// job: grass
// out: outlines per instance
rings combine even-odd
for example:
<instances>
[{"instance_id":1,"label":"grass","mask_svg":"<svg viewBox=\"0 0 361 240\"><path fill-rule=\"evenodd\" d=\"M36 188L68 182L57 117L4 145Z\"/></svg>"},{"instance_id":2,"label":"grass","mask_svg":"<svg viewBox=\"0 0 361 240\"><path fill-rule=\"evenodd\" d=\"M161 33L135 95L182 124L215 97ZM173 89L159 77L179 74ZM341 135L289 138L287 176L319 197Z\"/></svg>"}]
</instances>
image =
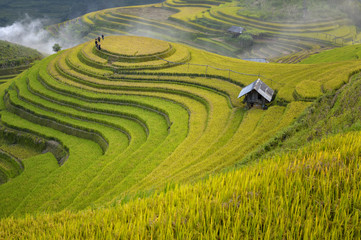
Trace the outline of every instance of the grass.
<instances>
[{"instance_id":1,"label":"grass","mask_svg":"<svg viewBox=\"0 0 361 240\"><path fill-rule=\"evenodd\" d=\"M254 11L254 7L249 4L226 1L213 1L201 2L188 0L184 1L168 0L164 3L132 7L114 8L86 14L82 18L81 22L90 28L85 33L84 39L90 39L102 33L110 31L117 34L147 36L169 41L183 42L196 47L202 46L206 50L233 57L237 54L242 58L272 58L279 57L285 54L284 45L273 45L272 49L268 47L273 41L286 38L293 45L306 50L313 46L338 46L346 44L351 44L353 40L357 41L357 30L354 24L347 18L338 14L335 19L323 16L316 21L312 20L294 22L286 21L273 21L262 19L262 15L252 15L249 10ZM220 43L213 39L224 38L227 30L232 25L241 25L250 33L255 35L257 44L245 50L239 45L234 43L230 36L226 36L229 41ZM316 3L315 8L320 9L322 5ZM304 44L299 44L301 40ZM262 41L258 41L260 37ZM291 53L295 51L287 51Z\"/></svg>"},{"instance_id":2,"label":"grass","mask_svg":"<svg viewBox=\"0 0 361 240\"><path fill-rule=\"evenodd\" d=\"M0 152L0 180L1 184L5 183L11 178L13 178L19 175L23 170L23 165L20 161L20 160L13 156L9 153L4 151L4 147L3 146Z\"/></svg>"},{"instance_id":3,"label":"grass","mask_svg":"<svg viewBox=\"0 0 361 240\"><path fill-rule=\"evenodd\" d=\"M216 46L213 48L223 48L227 51L233 52L237 50L233 47L227 45L222 42L206 38L198 38L197 40L200 45L205 45L210 44Z\"/></svg>"},{"instance_id":4,"label":"grass","mask_svg":"<svg viewBox=\"0 0 361 240\"><path fill-rule=\"evenodd\" d=\"M153 39L144 39L132 36L125 36L121 38L113 37L111 36L106 38L104 41L101 41L102 49L108 52L128 56L139 56L152 55L162 53L168 51L170 47L170 44L166 42ZM129 47L129 42L134 43Z\"/></svg>"},{"instance_id":5,"label":"grass","mask_svg":"<svg viewBox=\"0 0 361 240\"><path fill-rule=\"evenodd\" d=\"M93 237L105 239L124 237L129 238L201 238L228 237L241 238L245 237L276 238L357 238L360 234L358 204L360 197L357 151L360 137L360 133L351 133L346 135L336 136L312 144L294 153L266 160L256 166L252 166L195 184L178 186L163 193L144 199L134 200L116 207L96 210L88 210L76 213L66 211L54 214L44 214L19 218L9 218L0 220L0 225L3 230L1 237L41 238L54 237L68 238ZM18 229L26 226L28 231L19 233Z\"/></svg>"},{"instance_id":6,"label":"grass","mask_svg":"<svg viewBox=\"0 0 361 240\"><path fill-rule=\"evenodd\" d=\"M12 67L16 66L29 64L35 60L38 60L42 58L42 55L37 51L33 49L16 44L1 40L0 41L0 65L2 68L7 67Z\"/></svg>"},{"instance_id":7,"label":"grass","mask_svg":"<svg viewBox=\"0 0 361 240\"><path fill-rule=\"evenodd\" d=\"M130 154L132 151L137 152L138 156L139 155L143 154L153 148L151 146L155 144L161 140L162 138L158 135L161 134L165 134L161 132L163 131L156 130L152 128L150 130L151 136L150 134L148 144L144 145L144 150L142 151L137 151L136 148L127 149ZM173 118L169 119L173 122L172 127L174 127L176 129L179 127L178 120ZM131 154L129 155L125 153L124 154L125 156L128 155L127 158L133 157L131 158L136 159L137 159L137 156L135 154ZM134 141L138 143L141 138L139 136L134 136ZM45 101L39 99L39 100L36 101L37 103L38 104ZM169 104L161 104L167 106L167 110L168 109L173 109L168 106ZM182 127L180 130L184 132L187 128ZM153 122L156 122L158 126L159 124L160 120L157 120ZM111 165L109 165L108 169L113 171L114 168L110 168ZM31 89L35 89L33 88L37 86L36 85L32 85ZM144 112L141 114L140 112L139 115L144 115L142 116L145 117ZM57 95L52 94L51 98L52 97L53 98ZM176 135L173 139L173 141L177 138ZM73 101L72 107L74 108L74 103ZM47 104L47 107L51 105L52 104ZM168 143L168 148L170 148L170 146ZM65 107L62 107L62 112L64 108ZM104 108L102 108L102 111L104 111ZM122 158L120 155L119 158ZM116 161L113 163L116 164ZM124 159L123 159L123 161L126 160ZM32 83L32 82L33 81L29 82ZM26 89L23 90L26 91ZM45 93L41 94L44 95L44 94ZM104 96L106 96L105 93ZM49 97L48 95L47 99ZM109 97L110 96L106 97L109 98ZM64 104L65 103L61 104L64 105ZM108 119L110 118L108 117L107 117ZM163 128L166 129L166 127ZM172 136L171 134L170 138ZM145 146L149 145L148 146L148 147ZM79 182L76 183L79 184ZM75 188L74 186L73 190ZM70 100L65 100L68 101ZM185 123L187 122L186 120ZM181 134L180 137L182 136ZM69 192L72 193L74 192Z\"/></svg>"},{"instance_id":8,"label":"grass","mask_svg":"<svg viewBox=\"0 0 361 240\"><path fill-rule=\"evenodd\" d=\"M295 94L301 98L310 99L314 99L321 96L322 94L322 84L318 83L320 82L312 81L308 80L310 81L305 80L298 84L295 89Z\"/></svg>"},{"instance_id":9,"label":"grass","mask_svg":"<svg viewBox=\"0 0 361 240\"><path fill-rule=\"evenodd\" d=\"M23 143L19 144L20 139L24 139L22 135L18 133L17 137L10 133L9 129L4 130L2 125L0 142L1 141L0 151L1 149L0 170L0 182L4 183L19 175L23 169L21 159L25 159L35 155L39 154L39 149L33 147ZM42 58L42 54L35 50L16 44L0 40L0 83L7 86L7 82L16 77L20 73L31 66L33 62ZM5 138L9 138L6 141Z\"/></svg>"},{"instance_id":10,"label":"grass","mask_svg":"<svg viewBox=\"0 0 361 240\"><path fill-rule=\"evenodd\" d=\"M171 52L164 54L155 54L154 56L150 55L147 57L153 57L150 59L156 59L152 61L144 61L148 58L139 58L136 60L131 59L131 62L125 58L120 58L116 61L112 63L113 66L122 68L126 70L137 69L152 69L169 67L175 65L185 63L190 60L191 56L188 49L179 44L172 44L171 48Z\"/></svg>"},{"instance_id":11,"label":"grass","mask_svg":"<svg viewBox=\"0 0 361 240\"><path fill-rule=\"evenodd\" d=\"M155 37L162 40L183 42L199 48L199 38L208 39L207 44L203 44L203 49L233 57L237 56L231 51L227 51L227 47L232 48L235 44L227 42L221 47L215 42L209 43L212 39L224 37L227 28L232 25L239 25L246 26L250 33L256 33L264 40L255 45L267 45L271 39L288 37L290 42L295 45L301 40L312 46L339 46L345 44L351 44L358 32L352 22L343 16L339 15L334 19L323 16L316 21L311 20L296 22L283 21L274 22L262 19L260 15L254 16L249 15L249 10L254 10L253 6L227 1L209 1L200 3L196 1L167 1L163 3L132 7L114 8L91 13L81 17L81 22L89 28L85 33L84 39L90 39L103 33L108 34L110 28L110 33ZM285 54L281 47L273 46L274 52L269 48L259 48L255 46L251 50L242 52L242 46L236 46L236 53L241 58L272 58L279 57ZM321 4L316 4L315 8L320 10ZM78 24L79 21L75 20L69 24Z\"/></svg>"},{"instance_id":12,"label":"grass","mask_svg":"<svg viewBox=\"0 0 361 240\"><path fill-rule=\"evenodd\" d=\"M6 152L10 153L11 155L15 156L20 159L26 159L35 156L39 154L39 151L35 149L30 147L24 146L21 144L9 144L5 143L1 145L1 149Z\"/></svg>"},{"instance_id":13,"label":"grass","mask_svg":"<svg viewBox=\"0 0 361 240\"><path fill-rule=\"evenodd\" d=\"M135 11L132 15L125 14L117 11L108 11L103 16L105 21L111 24L111 23L126 24L128 29L132 26L137 26L137 29L133 29L136 31L142 32L145 37L150 30L150 35L164 33L165 40L169 40L170 38L175 36L179 39L187 38L188 35L191 35L196 32L194 30L162 21L162 22L142 17L143 12L139 13ZM153 9L158 9L155 11L162 11L162 8L156 8L153 6L148 8L150 12L155 10ZM132 9L125 9L123 10L128 11Z\"/></svg>"},{"instance_id":14,"label":"grass","mask_svg":"<svg viewBox=\"0 0 361 240\"><path fill-rule=\"evenodd\" d=\"M109 70L103 69L96 69L92 67L85 64L78 58L79 50L82 46L81 44L80 46L79 46L71 51L66 52L67 55L65 57L66 64L69 65L70 68L79 69L81 72L91 74L89 75L98 76L105 76L113 74L113 72Z\"/></svg>"},{"instance_id":15,"label":"grass","mask_svg":"<svg viewBox=\"0 0 361 240\"><path fill-rule=\"evenodd\" d=\"M179 12L176 13L172 15L172 17L177 19L184 20L188 20L192 19L199 13L204 11L208 9L209 8L199 7L181 7L183 8L178 8Z\"/></svg>"},{"instance_id":16,"label":"grass","mask_svg":"<svg viewBox=\"0 0 361 240\"><path fill-rule=\"evenodd\" d=\"M312 238L343 239L360 237L359 150L360 141L359 80L360 63L357 46L341 48L314 55L300 64L253 63L210 53L177 43L143 37L125 36L107 36L111 32L131 35L137 26L137 34L184 42L188 44L208 44L207 48L240 55L224 34L226 27L240 24L250 31L261 33L255 45L247 54L258 56L274 56L303 49L312 50L324 45L341 45L326 33L345 38L345 44L349 44L358 31L343 18L327 19L303 23L291 22L271 22L252 16L233 2L218 1L168 0L164 3L133 8L116 8L87 14L78 21L89 27L86 37L91 41L47 58L13 80L0 86L1 123L7 128L25 132L31 136L41 136L46 142L56 141L69 152L68 160L60 166L54 154L31 152L28 145L3 145L3 150L16 153L24 159L25 171L0 186L0 238L143 238L237 238ZM267 111L256 108L247 111L238 94L243 87L260 77L278 93ZM101 51L94 49L94 37L106 34ZM0 161L0 181L4 180L4 169L11 172L7 161ZM300 54L286 61L295 62L306 57ZM152 17L146 11L157 11ZM174 62L169 63L157 57ZM223 173L227 168L233 171Z\"/></svg>"},{"instance_id":17,"label":"grass","mask_svg":"<svg viewBox=\"0 0 361 240\"><path fill-rule=\"evenodd\" d=\"M90 63L97 64L101 65L101 66L105 67L105 66L108 62L108 60L100 57L98 55L94 54L95 50L94 47L95 49L94 43L90 42L82 49L81 54L83 58L88 59Z\"/></svg>"},{"instance_id":18,"label":"grass","mask_svg":"<svg viewBox=\"0 0 361 240\"><path fill-rule=\"evenodd\" d=\"M188 233L200 238L227 229L236 237L300 237L319 236L328 217L312 209L305 215L295 214L310 204L310 193L317 199L327 193L315 192L305 184L303 188L301 183L309 180L311 185L317 183L318 166L330 166L337 150L327 147L337 143L344 151L336 156L339 165L354 149L347 149L347 137L356 142L356 133L313 143L297 152L286 154L279 147L275 149L279 156L267 159L258 164L224 174L219 173L245 161L255 162L255 156L265 152L272 157L271 144L284 144L286 149L297 141L301 147L308 140L297 135L303 133L312 134L303 129L289 133L299 123L309 123L323 107L315 108L311 101L324 94L346 90L341 87L359 68L359 60L328 63L287 65L271 63L263 64L225 57L175 43L167 43L175 49L165 59L183 59L185 64L149 69L131 69L129 65L119 70L106 56L124 58L123 49L113 48L111 56L94 51L92 41L48 57L1 88L7 90L0 99L2 125L61 143L70 152L67 161L60 167L52 154L40 154L24 160L25 169L19 176L0 186L0 238L17 235L9 225L24 224L37 220L23 214L34 214L57 226L50 215L40 215L41 212L58 212L58 220L72 216L76 228L48 229L44 233L66 238L76 237L75 229L83 231L85 238L91 233L107 239L110 219L118 225L122 236L146 238L151 236L173 238L181 237ZM256 108L246 111L245 106L237 97L242 87L254 81L260 73L265 82L278 91L274 102L267 111ZM148 54L157 54L168 49L161 48L155 52L141 55L133 65L159 63ZM106 219L101 231L95 230L88 220L82 220L90 216ZM330 123L335 125L350 116L349 122L356 121L357 117L351 110ZM135 37L106 37L105 42L110 39L132 46ZM138 44L139 52L148 53L147 45L158 41L138 36L138 42L144 42L143 49ZM340 237L351 236L352 232L342 232L338 229L331 233ZM306 172L311 168L303 168L304 162L297 160L302 159L315 168L315 172ZM354 229L358 220L356 215L350 219L349 227ZM126 223L127 209L133 209L134 217ZM36 230L30 229L28 235L38 238ZM138 230L129 229L133 222ZM320 219L311 225L309 219ZM286 134L280 141L275 136ZM290 169L299 173L290 176ZM139 195L149 197L135 200ZM44 222L38 229L48 227ZM343 114L341 110L329 114ZM335 102L335 107L346 101ZM315 116L309 114L313 107ZM358 174L351 174L357 181ZM200 191L213 193L202 195ZM293 216L291 221L285 216ZM351 182L350 189L355 189Z\"/></svg>"},{"instance_id":19,"label":"grass","mask_svg":"<svg viewBox=\"0 0 361 240\"><path fill-rule=\"evenodd\" d=\"M6 41L0 40L0 85L10 80L23 71L31 66L35 61L39 60L43 57L41 53L33 49Z\"/></svg>"},{"instance_id":20,"label":"grass","mask_svg":"<svg viewBox=\"0 0 361 240\"><path fill-rule=\"evenodd\" d=\"M131 36L106 36L102 51L94 50L94 36L101 34L103 29L126 32L136 24L151 29L146 34L156 29L159 37L165 29L170 37L176 36L174 32L191 32L183 40L199 38L209 43L210 36L222 31L218 27L241 19L274 35L283 28L294 36L301 37L300 42L291 37L280 36L278 45L267 38L268 45L260 47L254 54L275 54L292 49L307 49L326 40L320 35L316 42L314 31L324 31L346 37L355 31L350 26L337 27L342 20L306 23L302 26L296 23L272 23L240 15L235 6L228 4L216 7L222 1L208 1L201 3L194 1L170 0L156 7L182 11L179 21L146 19L148 15L136 17L119 8L89 14L80 21L99 24L89 35L91 41L47 58L0 88L1 122L4 126L60 143L70 153L66 162L60 166L52 153L31 155L24 161L25 169L21 174L0 187L0 238L42 239L55 238L98 238L105 239L124 238L159 239L192 238L253 238L271 239L286 238L331 238L338 239L357 238L361 235L359 211L360 194L359 181L360 114L358 97L360 81L356 74L360 69L360 62L349 54L353 49L328 54L307 64L262 64L221 56L176 43ZM267 111L255 108L248 110L237 96L242 88L260 76L270 86L278 92ZM196 14L207 8L210 12L193 18L189 13ZM225 39L217 36L210 42L221 47L217 39ZM169 64L155 56L160 56L166 60L182 64ZM0 182L4 175L0 169ZM145 9L155 6L141 6Z\"/></svg>"},{"instance_id":21,"label":"grass","mask_svg":"<svg viewBox=\"0 0 361 240\"><path fill-rule=\"evenodd\" d=\"M249 18L238 13L240 7L229 6L231 7L221 7L213 11L213 16L219 18L225 22L227 21L234 24L237 22L242 25L265 32L277 34L287 34L301 37L304 36L310 36L316 39L319 38L317 33L321 33L323 32L331 34L338 34L338 36L345 36L345 31L349 32L349 28L339 28L337 24L331 25L327 22L319 22L317 26L313 23L308 24L307 22L298 24L296 23L292 24L284 23L286 24L278 23L274 23L260 20L260 19Z\"/></svg>"},{"instance_id":22,"label":"grass","mask_svg":"<svg viewBox=\"0 0 361 240\"><path fill-rule=\"evenodd\" d=\"M356 60L360 59L361 55L361 50L360 45L356 45L343 47L344 48L338 48L319 53L311 56L305 59L300 62L302 64L322 63L331 62L337 62L351 60Z\"/></svg>"}]
</instances>

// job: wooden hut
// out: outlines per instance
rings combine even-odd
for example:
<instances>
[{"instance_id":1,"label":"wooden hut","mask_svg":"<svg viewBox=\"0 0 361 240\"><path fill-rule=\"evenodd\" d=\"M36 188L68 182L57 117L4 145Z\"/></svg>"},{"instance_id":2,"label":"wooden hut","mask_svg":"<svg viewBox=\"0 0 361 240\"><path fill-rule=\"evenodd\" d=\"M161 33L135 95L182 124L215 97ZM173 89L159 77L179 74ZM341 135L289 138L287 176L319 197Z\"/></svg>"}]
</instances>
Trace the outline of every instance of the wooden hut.
<instances>
[{"instance_id":1,"label":"wooden hut","mask_svg":"<svg viewBox=\"0 0 361 240\"><path fill-rule=\"evenodd\" d=\"M235 26L230 27L227 31L229 33L234 37L237 37L242 34L245 30L243 27Z\"/></svg>"},{"instance_id":2,"label":"wooden hut","mask_svg":"<svg viewBox=\"0 0 361 240\"><path fill-rule=\"evenodd\" d=\"M263 109L266 109L266 101L271 103L274 94L274 90L272 89L259 79L257 79L257 80L244 88L243 88L238 97L239 99L243 96L245 96L243 102L246 103L249 108L253 107L254 105L258 105L262 106Z\"/></svg>"}]
</instances>

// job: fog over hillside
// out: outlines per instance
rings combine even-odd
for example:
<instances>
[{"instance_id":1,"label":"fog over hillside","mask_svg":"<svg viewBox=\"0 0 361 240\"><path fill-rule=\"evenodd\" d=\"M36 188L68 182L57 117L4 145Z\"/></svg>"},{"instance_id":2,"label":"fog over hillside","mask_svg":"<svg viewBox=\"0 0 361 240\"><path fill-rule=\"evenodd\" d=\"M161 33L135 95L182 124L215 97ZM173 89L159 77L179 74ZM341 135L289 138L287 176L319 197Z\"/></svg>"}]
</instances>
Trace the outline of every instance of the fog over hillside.
<instances>
[{"instance_id":1,"label":"fog over hillside","mask_svg":"<svg viewBox=\"0 0 361 240\"><path fill-rule=\"evenodd\" d=\"M264 20L273 21L313 21L327 18L329 19L341 17L347 17L353 20L355 24L361 26L361 19L360 15L361 5L361 1L357 0L341 0L343 1L335 0L256 0L258 1L250 0L240 0L240 5L247 7L244 9L246 12L250 11L254 13L256 12L258 17Z\"/></svg>"},{"instance_id":2,"label":"fog over hillside","mask_svg":"<svg viewBox=\"0 0 361 240\"><path fill-rule=\"evenodd\" d=\"M32 48L36 49L41 52L49 54L53 53L52 47L55 43L59 43L63 49L71 47L81 43L80 39L76 39L65 29L61 29L59 38L55 38L48 32L44 28L47 22L45 19L32 19L27 15L26 18L20 21L17 21L11 25L4 27L0 27L0 40L5 40L11 42L16 43ZM71 41L65 41L62 39L71 39Z\"/></svg>"},{"instance_id":3,"label":"fog over hillside","mask_svg":"<svg viewBox=\"0 0 361 240\"><path fill-rule=\"evenodd\" d=\"M9 25L0 28L0 40L5 40L16 43L36 49L41 52L50 54L53 53L52 47L55 43L59 43L63 49L77 45L84 41L79 37L75 37L71 30L66 28L60 29L58 38L50 34L44 28L54 22L57 18L52 15L48 18L34 18L30 13ZM356 24L361 22L359 15L354 13L359 11L359 5L355 3L355 0L347 0L341 3L337 4L331 0L309 1L305 1L308 11L307 17L303 16L298 22L305 20L308 22L320 18L324 17L331 19L332 17L336 18L347 13L348 17L353 19ZM157 2L162 2L159 0L138 0L134 1L126 0L117 1L117 5L114 1L100 2L90 1L86 2L82 0L72 4L70 8L66 11L67 15L66 19L70 19L85 13L98 9L117 6L121 6L141 4ZM255 10L260 11L260 17L267 18L270 8L274 8L279 10L278 14L284 14L283 17L287 17L286 12L292 13L292 10L302 15L304 5L302 4L303 0L297 0L284 3L284 8L280 8L276 3L281 2L281 0L260 1L256 2L249 0L242 0L249 8L251 12ZM137 27L133 27L127 31L132 34L158 38L151 33L139 33ZM319 9L328 10L332 9L333 14L327 13L325 17L318 14ZM1 7L5 4L0 2L0 26L1 26L1 19L5 17L1 13L5 9ZM22 0L16 0L8 4L9 6L14 3ZM63 8L60 8L56 11L61 12ZM277 12L272 11L273 15L277 15ZM62 5L66 7L67 0ZM50 5L54 1L48 0ZM11 7L7 10L11 11ZM322 8L319 7L320 3ZM28 9L31 12L31 8ZM75 7L79 5L80 7ZM268 9L268 11L263 10Z\"/></svg>"},{"instance_id":4,"label":"fog over hillside","mask_svg":"<svg viewBox=\"0 0 361 240\"><path fill-rule=\"evenodd\" d=\"M73 1L67 0L61 1L47 0L45 5L44 1L30 0L14 0L10 1L4 0L0 0L0 40L5 40L33 48L44 53L53 54L52 47L55 43L59 43L63 49L74 46L82 42L78 39L74 38L73 34L69 33L69 29L61 29L59 38L55 38L46 31L44 27L55 23L59 23L80 16L89 12L107 8L135 5L148 4L159 2L162 0L109 0L105 1L85 0ZM66 41L61 39L71 39Z\"/></svg>"}]
</instances>

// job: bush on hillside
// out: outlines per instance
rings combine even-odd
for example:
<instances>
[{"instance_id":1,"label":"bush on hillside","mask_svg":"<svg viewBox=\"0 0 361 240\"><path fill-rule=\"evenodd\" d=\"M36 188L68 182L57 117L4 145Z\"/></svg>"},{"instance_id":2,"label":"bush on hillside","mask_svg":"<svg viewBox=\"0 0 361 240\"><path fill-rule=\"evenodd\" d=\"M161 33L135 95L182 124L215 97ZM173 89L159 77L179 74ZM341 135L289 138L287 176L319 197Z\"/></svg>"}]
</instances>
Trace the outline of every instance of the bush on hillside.
<instances>
[{"instance_id":1,"label":"bush on hillside","mask_svg":"<svg viewBox=\"0 0 361 240\"><path fill-rule=\"evenodd\" d=\"M52 46L54 47L52 47L54 52L57 52L61 50L61 46L57 43Z\"/></svg>"},{"instance_id":2,"label":"bush on hillside","mask_svg":"<svg viewBox=\"0 0 361 240\"><path fill-rule=\"evenodd\" d=\"M249 34L241 34L238 38L240 44L242 48L244 48L249 47L253 45L253 37Z\"/></svg>"}]
</instances>

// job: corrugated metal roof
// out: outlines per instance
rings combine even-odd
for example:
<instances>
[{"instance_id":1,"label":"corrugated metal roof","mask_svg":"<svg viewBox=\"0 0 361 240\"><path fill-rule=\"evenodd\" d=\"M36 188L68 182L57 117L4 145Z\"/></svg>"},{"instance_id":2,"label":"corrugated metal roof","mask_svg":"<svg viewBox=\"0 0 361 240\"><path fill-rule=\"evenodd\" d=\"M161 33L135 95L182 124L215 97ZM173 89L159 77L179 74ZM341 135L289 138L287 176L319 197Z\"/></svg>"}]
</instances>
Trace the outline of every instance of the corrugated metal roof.
<instances>
[{"instance_id":1,"label":"corrugated metal roof","mask_svg":"<svg viewBox=\"0 0 361 240\"><path fill-rule=\"evenodd\" d=\"M244 28L242 27L233 26L229 28L228 31L231 32L238 33L242 33L244 30Z\"/></svg>"},{"instance_id":2,"label":"corrugated metal roof","mask_svg":"<svg viewBox=\"0 0 361 240\"><path fill-rule=\"evenodd\" d=\"M243 58L242 60L250 61L262 63L269 63L269 61L268 61L264 58Z\"/></svg>"},{"instance_id":3,"label":"corrugated metal roof","mask_svg":"<svg viewBox=\"0 0 361 240\"><path fill-rule=\"evenodd\" d=\"M255 90L261 95L269 102L271 101L274 93L274 90L272 89L259 79L257 79L257 80L249 85L242 89L238 97L239 98L245 95L253 90Z\"/></svg>"},{"instance_id":4,"label":"corrugated metal roof","mask_svg":"<svg viewBox=\"0 0 361 240\"><path fill-rule=\"evenodd\" d=\"M254 84L255 86L256 81L247 86L242 89L238 97L239 98L245 95L250 92L254 89Z\"/></svg>"}]
</instances>

